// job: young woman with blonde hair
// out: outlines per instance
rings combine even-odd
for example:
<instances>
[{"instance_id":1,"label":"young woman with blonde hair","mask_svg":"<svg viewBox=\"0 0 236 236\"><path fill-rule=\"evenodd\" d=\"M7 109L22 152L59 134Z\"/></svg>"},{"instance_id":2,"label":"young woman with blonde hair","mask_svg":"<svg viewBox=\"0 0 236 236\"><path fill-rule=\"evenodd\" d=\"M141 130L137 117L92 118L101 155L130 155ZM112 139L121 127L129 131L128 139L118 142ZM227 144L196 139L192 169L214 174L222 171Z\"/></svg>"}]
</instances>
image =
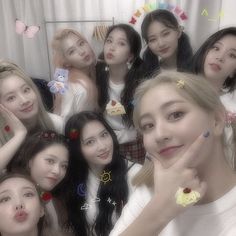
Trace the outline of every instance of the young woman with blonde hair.
<instances>
[{"instance_id":1,"label":"young woman with blonde hair","mask_svg":"<svg viewBox=\"0 0 236 236\"><path fill-rule=\"evenodd\" d=\"M224 107L220 101L217 92L211 87L207 81L198 76L176 72L160 73L154 80L145 81L137 90L135 96L134 123L143 135L144 145L151 161L146 161L144 166L133 180L138 187L124 209L121 216L110 235L110 236L121 235L137 235L181 236L185 235L192 236L204 235L213 236L227 236L236 234L236 203L235 199L236 189L236 176L233 169L235 150L235 125L233 121L228 121Z\"/></svg>"},{"instance_id":2,"label":"young woman with blonde hair","mask_svg":"<svg viewBox=\"0 0 236 236\"><path fill-rule=\"evenodd\" d=\"M95 84L95 68L96 60L95 55L91 47L88 42L78 31L71 29L65 29L57 31L55 35L52 42L53 56L54 67L63 69L68 70L69 74L67 84L68 88L63 95L57 94L56 95L54 112L60 115L64 120L68 120L69 117L81 111L88 110L92 110L92 111L97 109L97 90Z\"/></svg>"}]
</instances>

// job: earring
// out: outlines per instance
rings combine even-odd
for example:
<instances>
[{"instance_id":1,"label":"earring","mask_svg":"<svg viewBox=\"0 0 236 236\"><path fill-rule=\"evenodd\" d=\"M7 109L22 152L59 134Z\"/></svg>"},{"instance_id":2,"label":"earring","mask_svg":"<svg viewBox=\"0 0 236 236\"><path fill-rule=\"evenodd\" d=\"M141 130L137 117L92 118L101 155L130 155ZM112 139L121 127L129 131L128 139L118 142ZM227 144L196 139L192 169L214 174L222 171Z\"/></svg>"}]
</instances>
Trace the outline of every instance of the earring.
<instances>
[{"instance_id":1,"label":"earring","mask_svg":"<svg viewBox=\"0 0 236 236\"><path fill-rule=\"evenodd\" d=\"M107 66L109 65L105 66L105 71L108 72L109 70L109 66Z\"/></svg>"},{"instance_id":2,"label":"earring","mask_svg":"<svg viewBox=\"0 0 236 236\"><path fill-rule=\"evenodd\" d=\"M132 66L132 65L128 60L127 64L126 62L128 70L130 70Z\"/></svg>"}]
</instances>

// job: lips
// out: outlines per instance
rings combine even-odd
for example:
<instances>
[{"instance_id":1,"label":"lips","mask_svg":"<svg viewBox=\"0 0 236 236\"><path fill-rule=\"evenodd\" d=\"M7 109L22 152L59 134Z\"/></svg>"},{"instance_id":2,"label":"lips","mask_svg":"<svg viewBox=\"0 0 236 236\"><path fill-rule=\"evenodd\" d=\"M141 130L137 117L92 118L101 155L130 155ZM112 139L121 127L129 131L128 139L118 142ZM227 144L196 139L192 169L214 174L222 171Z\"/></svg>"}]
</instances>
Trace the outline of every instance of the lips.
<instances>
[{"instance_id":1,"label":"lips","mask_svg":"<svg viewBox=\"0 0 236 236\"><path fill-rule=\"evenodd\" d=\"M160 55L161 54L164 54L168 52L169 48L170 47L159 50Z\"/></svg>"},{"instance_id":2,"label":"lips","mask_svg":"<svg viewBox=\"0 0 236 236\"><path fill-rule=\"evenodd\" d=\"M33 104L29 106L19 111L24 112L31 112L33 109Z\"/></svg>"},{"instance_id":3,"label":"lips","mask_svg":"<svg viewBox=\"0 0 236 236\"><path fill-rule=\"evenodd\" d=\"M109 151L106 152L98 155L99 158L103 159L107 159L109 154Z\"/></svg>"},{"instance_id":4,"label":"lips","mask_svg":"<svg viewBox=\"0 0 236 236\"><path fill-rule=\"evenodd\" d=\"M84 58L85 61L89 61L90 59L90 55L86 55Z\"/></svg>"},{"instance_id":5,"label":"lips","mask_svg":"<svg viewBox=\"0 0 236 236\"><path fill-rule=\"evenodd\" d=\"M58 179L53 177L48 177L46 178L52 182L52 183L56 183Z\"/></svg>"},{"instance_id":6,"label":"lips","mask_svg":"<svg viewBox=\"0 0 236 236\"><path fill-rule=\"evenodd\" d=\"M221 70L221 66L215 63L210 63L209 65L213 71L218 72Z\"/></svg>"},{"instance_id":7,"label":"lips","mask_svg":"<svg viewBox=\"0 0 236 236\"><path fill-rule=\"evenodd\" d=\"M27 220L28 216L28 215L25 211L21 210L22 211L16 211L18 212L14 215L14 219L18 222L23 222Z\"/></svg>"},{"instance_id":8,"label":"lips","mask_svg":"<svg viewBox=\"0 0 236 236\"><path fill-rule=\"evenodd\" d=\"M162 156L166 156L166 157L171 155L176 152L179 148L183 147L183 145L180 145L176 146L170 146L162 149L157 153Z\"/></svg>"},{"instance_id":9,"label":"lips","mask_svg":"<svg viewBox=\"0 0 236 236\"><path fill-rule=\"evenodd\" d=\"M107 53L106 56L107 59L111 59L115 56L111 53Z\"/></svg>"}]
</instances>

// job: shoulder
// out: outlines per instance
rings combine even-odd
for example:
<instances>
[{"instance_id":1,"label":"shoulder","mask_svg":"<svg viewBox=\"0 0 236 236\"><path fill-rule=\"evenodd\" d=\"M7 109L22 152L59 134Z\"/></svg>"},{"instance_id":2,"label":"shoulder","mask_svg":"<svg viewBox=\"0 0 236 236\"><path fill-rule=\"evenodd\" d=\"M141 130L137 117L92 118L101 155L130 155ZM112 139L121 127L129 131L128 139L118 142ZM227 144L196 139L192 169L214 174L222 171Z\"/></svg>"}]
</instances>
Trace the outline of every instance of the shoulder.
<instances>
[{"instance_id":1,"label":"shoulder","mask_svg":"<svg viewBox=\"0 0 236 236\"><path fill-rule=\"evenodd\" d=\"M55 129L58 133L62 134L63 132L64 125L62 117L61 117L57 115L52 113L48 113L49 116L53 123Z\"/></svg>"}]
</instances>

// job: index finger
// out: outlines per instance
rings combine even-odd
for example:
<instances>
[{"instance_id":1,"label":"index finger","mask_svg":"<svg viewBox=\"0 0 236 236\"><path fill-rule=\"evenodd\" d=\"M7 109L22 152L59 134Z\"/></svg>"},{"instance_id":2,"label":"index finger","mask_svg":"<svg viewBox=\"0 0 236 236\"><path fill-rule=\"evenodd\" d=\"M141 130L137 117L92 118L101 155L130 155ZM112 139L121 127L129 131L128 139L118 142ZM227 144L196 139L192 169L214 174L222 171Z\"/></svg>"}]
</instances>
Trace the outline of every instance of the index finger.
<instances>
[{"instance_id":1,"label":"index finger","mask_svg":"<svg viewBox=\"0 0 236 236\"><path fill-rule=\"evenodd\" d=\"M206 142L207 137L210 135L210 132L208 131L198 136L197 138L190 146L180 159L176 162L175 167L175 168L180 169L187 167L191 167L192 162L201 154L204 149L205 148L203 148Z\"/></svg>"}]
</instances>

